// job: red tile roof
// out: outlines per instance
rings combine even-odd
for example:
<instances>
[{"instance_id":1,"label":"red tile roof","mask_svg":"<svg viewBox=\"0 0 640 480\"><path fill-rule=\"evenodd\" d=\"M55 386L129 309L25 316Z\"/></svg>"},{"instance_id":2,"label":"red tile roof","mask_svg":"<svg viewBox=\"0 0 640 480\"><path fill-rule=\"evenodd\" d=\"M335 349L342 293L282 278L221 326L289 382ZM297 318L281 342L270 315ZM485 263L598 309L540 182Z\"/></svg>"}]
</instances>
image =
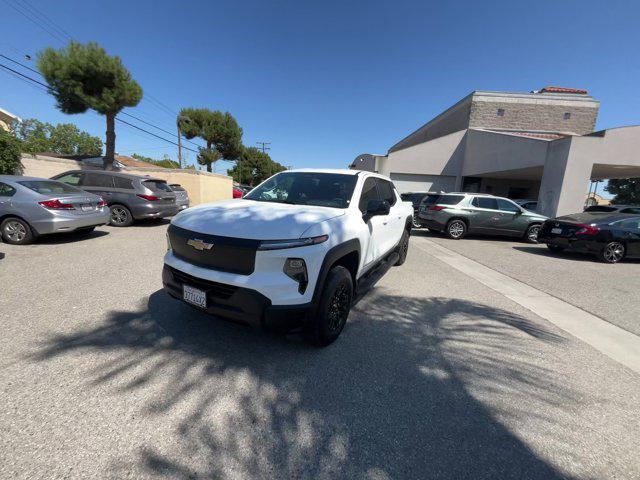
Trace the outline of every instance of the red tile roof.
<instances>
[{"instance_id":1,"label":"red tile roof","mask_svg":"<svg viewBox=\"0 0 640 480\"><path fill-rule=\"evenodd\" d=\"M580 94L588 94L587 90L581 89L563 87L553 86L546 86L539 91L545 93L559 93Z\"/></svg>"}]
</instances>

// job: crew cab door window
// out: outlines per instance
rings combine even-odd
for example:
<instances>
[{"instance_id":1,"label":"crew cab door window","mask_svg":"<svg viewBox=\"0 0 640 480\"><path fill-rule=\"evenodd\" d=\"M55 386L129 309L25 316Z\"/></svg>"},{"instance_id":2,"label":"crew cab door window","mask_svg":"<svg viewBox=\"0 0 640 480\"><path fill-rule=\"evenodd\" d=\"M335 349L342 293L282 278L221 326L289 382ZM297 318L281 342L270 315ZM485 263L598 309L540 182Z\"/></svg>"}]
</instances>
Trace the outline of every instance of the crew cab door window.
<instances>
[{"instance_id":1,"label":"crew cab door window","mask_svg":"<svg viewBox=\"0 0 640 480\"><path fill-rule=\"evenodd\" d=\"M371 177L365 180L362 191L359 203L359 208L362 213L366 213L367 209L368 202L371 200L375 200L380 199L377 188L375 178Z\"/></svg>"},{"instance_id":2,"label":"crew cab door window","mask_svg":"<svg viewBox=\"0 0 640 480\"><path fill-rule=\"evenodd\" d=\"M385 180L377 179L380 197L388 202L390 206L394 206L396 202L396 197L393 185L389 182Z\"/></svg>"}]
</instances>

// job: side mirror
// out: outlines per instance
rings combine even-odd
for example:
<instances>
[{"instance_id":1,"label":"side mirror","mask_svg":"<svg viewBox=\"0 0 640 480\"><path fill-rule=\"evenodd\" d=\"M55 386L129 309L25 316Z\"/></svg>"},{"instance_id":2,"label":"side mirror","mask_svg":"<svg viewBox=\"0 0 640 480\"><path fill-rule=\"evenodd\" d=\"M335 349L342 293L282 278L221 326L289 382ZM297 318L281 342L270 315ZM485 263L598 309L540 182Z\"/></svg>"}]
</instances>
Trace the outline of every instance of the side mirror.
<instances>
[{"instance_id":1,"label":"side mirror","mask_svg":"<svg viewBox=\"0 0 640 480\"><path fill-rule=\"evenodd\" d=\"M388 202L384 200L369 200L366 212L363 216L363 220L366 222L374 216L387 215L390 213L390 206Z\"/></svg>"}]
</instances>

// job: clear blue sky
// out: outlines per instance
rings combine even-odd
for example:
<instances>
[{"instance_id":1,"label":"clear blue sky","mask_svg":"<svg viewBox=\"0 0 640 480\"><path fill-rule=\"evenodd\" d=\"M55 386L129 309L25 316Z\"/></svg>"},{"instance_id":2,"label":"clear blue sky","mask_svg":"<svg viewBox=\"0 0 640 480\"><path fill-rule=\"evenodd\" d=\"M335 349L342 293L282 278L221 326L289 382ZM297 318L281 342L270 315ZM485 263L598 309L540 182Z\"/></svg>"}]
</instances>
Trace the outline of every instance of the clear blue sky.
<instances>
[{"instance_id":1,"label":"clear blue sky","mask_svg":"<svg viewBox=\"0 0 640 480\"><path fill-rule=\"evenodd\" d=\"M24 0L0 0L0 53L19 59L20 52L34 54L43 47L63 45L2 2L20 6L26 1L42 11L78 41L97 40L111 54L118 54L148 95L137 108L125 110L173 132L176 119L149 99L149 94L176 111L185 106L230 110L244 128L244 144L254 145L256 141L271 141L273 159L297 167L345 167L359 152L385 153L392 144L473 90L531 91L549 84L585 88L602 102L597 128L640 123L640 27L640 2L583 1L579 2L534 2L320 1L111 1L107 2ZM0 106L22 117L54 122L70 121L96 135L104 136L104 119L91 114L67 116L57 112L51 97L0 71ZM117 152L124 154L138 153L161 157L164 152L176 158L176 148L117 125Z\"/></svg>"}]
</instances>

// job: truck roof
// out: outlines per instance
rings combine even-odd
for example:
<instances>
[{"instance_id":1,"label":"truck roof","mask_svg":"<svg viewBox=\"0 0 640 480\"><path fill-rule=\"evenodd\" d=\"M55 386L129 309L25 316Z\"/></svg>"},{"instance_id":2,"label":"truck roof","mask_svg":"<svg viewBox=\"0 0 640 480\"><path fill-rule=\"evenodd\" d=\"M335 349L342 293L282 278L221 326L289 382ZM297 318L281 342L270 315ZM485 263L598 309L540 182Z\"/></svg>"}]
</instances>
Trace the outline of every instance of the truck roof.
<instances>
[{"instance_id":1,"label":"truck roof","mask_svg":"<svg viewBox=\"0 0 640 480\"><path fill-rule=\"evenodd\" d=\"M287 170L290 172L298 172L321 173L326 173L341 174L356 175L362 172L358 170L344 169L319 169L305 168L303 169L297 169Z\"/></svg>"}]
</instances>

